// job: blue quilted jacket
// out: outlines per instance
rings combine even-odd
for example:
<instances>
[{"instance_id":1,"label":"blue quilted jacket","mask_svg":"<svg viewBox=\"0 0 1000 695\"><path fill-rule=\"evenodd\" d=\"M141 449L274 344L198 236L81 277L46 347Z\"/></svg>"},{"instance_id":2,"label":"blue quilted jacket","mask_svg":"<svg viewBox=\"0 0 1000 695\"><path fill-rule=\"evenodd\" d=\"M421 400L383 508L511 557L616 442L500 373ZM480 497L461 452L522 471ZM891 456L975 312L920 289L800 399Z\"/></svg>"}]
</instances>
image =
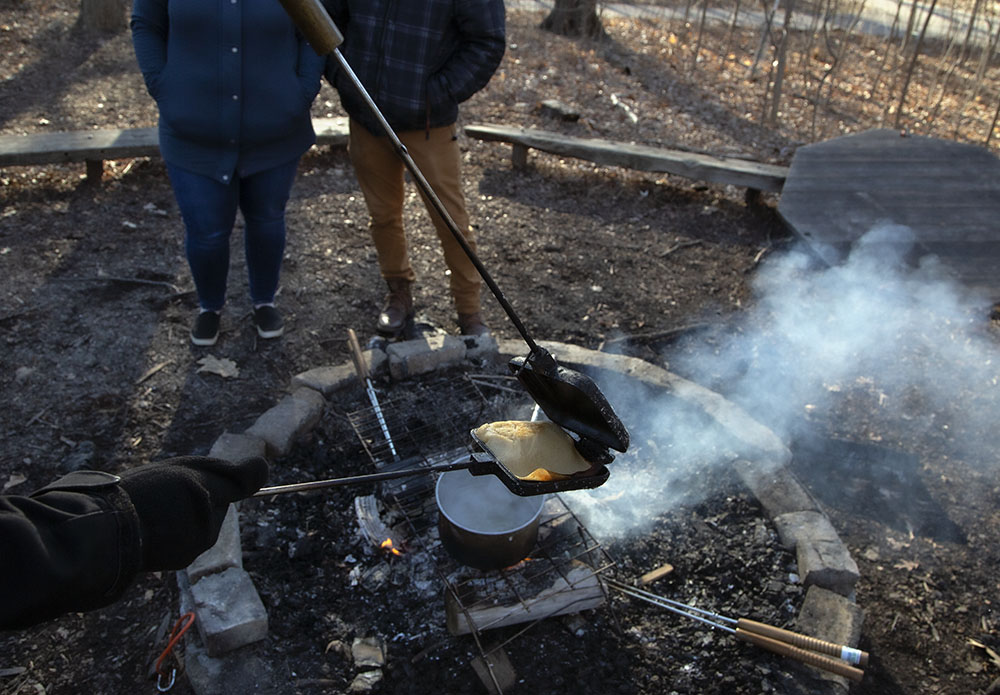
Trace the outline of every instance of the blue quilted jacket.
<instances>
[{"instance_id":1,"label":"blue quilted jacket","mask_svg":"<svg viewBox=\"0 0 1000 695\"><path fill-rule=\"evenodd\" d=\"M503 0L325 0L325 6L344 37L340 52L393 129L397 131L419 130L453 124L458 119L458 105L486 86L502 59L505 48L505 12ZM330 55L325 76L337 88L344 110L374 134L381 135L384 131L335 57Z\"/></svg>"},{"instance_id":2,"label":"blue quilted jacket","mask_svg":"<svg viewBox=\"0 0 1000 695\"><path fill-rule=\"evenodd\" d=\"M228 182L236 171L246 176L282 164L300 156L316 141L309 110L318 91L326 59L318 57L298 31L278 0L134 0L131 22L133 45L148 91L158 104L160 148L164 159L175 166Z\"/></svg>"}]
</instances>

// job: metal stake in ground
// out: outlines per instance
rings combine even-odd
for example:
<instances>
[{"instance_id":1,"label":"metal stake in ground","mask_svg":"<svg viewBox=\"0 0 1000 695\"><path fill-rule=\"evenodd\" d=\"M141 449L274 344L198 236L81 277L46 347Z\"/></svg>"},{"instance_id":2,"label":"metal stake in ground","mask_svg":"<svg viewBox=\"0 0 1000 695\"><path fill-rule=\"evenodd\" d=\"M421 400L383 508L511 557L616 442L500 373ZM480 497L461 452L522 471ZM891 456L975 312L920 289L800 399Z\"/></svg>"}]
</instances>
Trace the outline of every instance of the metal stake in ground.
<instances>
[{"instance_id":1,"label":"metal stake in ground","mask_svg":"<svg viewBox=\"0 0 1000 695\"><path fill-rule=\"evenodd\" d=\"M399 458L396 450L374 388L366 362L357 337L355 331L349 327L348 332L348 342L352 355L352 359L359 377L366 389L366 392L382 432L388 444L393 460L398 462Z\"/></svg>"}]
</instances>

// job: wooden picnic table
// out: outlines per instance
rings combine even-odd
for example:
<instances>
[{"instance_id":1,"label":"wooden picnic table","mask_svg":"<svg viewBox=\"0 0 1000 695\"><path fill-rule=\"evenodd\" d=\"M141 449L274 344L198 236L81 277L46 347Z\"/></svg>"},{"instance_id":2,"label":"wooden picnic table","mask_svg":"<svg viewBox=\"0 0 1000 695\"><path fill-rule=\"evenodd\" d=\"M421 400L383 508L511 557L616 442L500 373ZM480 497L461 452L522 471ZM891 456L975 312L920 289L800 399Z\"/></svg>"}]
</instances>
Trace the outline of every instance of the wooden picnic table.
<instances>
[{"instance_id":1,"label":"wooden picnic table","mask_svg":"<svg viewBox=\"0 0 1000 695\"><path fill-rule=\"evenodd\" d=\"M778 205L779 215L823 260L832 265L840 264L857 241L877 227L896 226L898 244L910 233L913 245L906 257L913 263L929 255L936 255L955 278L963 284L988 291L994 301L1000 293L1000 159L981 147L936 138L901 134L899 130L877 129L799 148L793 157Z\"/></svg>"}]
</instances>

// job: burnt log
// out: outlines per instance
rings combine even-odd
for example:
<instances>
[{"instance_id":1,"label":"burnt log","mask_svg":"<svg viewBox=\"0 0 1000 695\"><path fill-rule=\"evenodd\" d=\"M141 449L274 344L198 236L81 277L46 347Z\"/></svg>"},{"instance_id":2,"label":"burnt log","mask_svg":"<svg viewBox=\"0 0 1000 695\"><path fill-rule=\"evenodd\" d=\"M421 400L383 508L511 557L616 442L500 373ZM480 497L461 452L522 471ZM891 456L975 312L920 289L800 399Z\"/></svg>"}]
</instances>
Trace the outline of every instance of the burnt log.
<instances>
[{"instance_id":1,"label":"burnt log","mask_svg":"<svg viewBox=\"0 0 1000 695\"><path fill-rule=\"evenodd\" d=\"M596 0L556 0L553 8L540 25L542 29L564 36L575 37L600 38L604 33L602 25L596 11Z\"/></svg>"},{"instance_id":2,"label":"burnt log","mask_svg":"<svg viewBox=\"0 0 1000 695\"><path fill-rule=\"evenodd\" d=\"M576 613L601 606L605 600L605 594L598 577L593 569L583 563L575 562L572 568L564 575L557 575L551 585L530 597L512 597L508 600L498 600L484 597L481 601L467 595L459 599L450 591L446 592L445 600L447 628L452 635L459 635L539 620L569 613Z\"/></svg>"}]
</instances>

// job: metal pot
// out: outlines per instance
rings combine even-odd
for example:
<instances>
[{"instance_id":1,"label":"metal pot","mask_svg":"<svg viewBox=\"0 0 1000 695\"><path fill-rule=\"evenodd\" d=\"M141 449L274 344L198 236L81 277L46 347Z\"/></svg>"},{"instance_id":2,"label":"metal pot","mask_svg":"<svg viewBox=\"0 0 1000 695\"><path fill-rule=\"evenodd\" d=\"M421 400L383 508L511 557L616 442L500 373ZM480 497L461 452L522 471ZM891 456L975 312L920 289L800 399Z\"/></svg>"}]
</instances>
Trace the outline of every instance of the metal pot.
<instances>
[{"instance_id":1,"label":"metal pot","mask_svg":"<svg viewBox=\"0 0 1000 695\"><path fill-rule=\"evenodd\" d=\"M539 520L545 501L545 495L525 497L512 494L497 477L490 475L474 476L466 470L455 470L442 473L437 480L435 495L439 512L438 525L441 541L447 551L460 563L482 570L492 570L514 565L529 555L537 542Z\"/></svg>"}]
</instances>

